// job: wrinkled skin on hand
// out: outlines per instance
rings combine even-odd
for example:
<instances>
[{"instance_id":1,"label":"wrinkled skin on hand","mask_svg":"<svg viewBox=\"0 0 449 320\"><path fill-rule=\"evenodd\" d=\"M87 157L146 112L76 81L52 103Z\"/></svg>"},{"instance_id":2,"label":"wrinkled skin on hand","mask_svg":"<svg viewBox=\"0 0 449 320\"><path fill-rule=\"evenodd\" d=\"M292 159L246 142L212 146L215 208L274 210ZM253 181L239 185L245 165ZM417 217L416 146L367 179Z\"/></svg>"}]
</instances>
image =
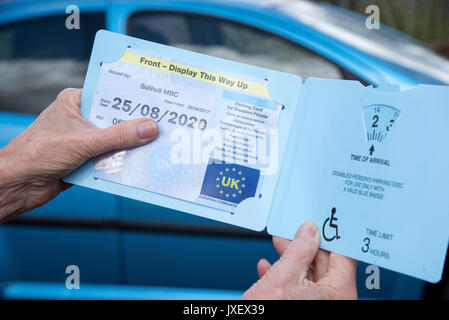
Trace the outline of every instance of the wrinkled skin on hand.
<instances>
[{"instance_id":1,"label":"wrinkled skin on hand","mask_svg":"<svg viewBox=\"0 0 449 320\"><path fill-rule=\"evenodd\" d=\"M273 236L274 245L280 256L279 260L272 265L265 258L259 261L257 268L260 279L244 293L243 299L315 299L319 300L328 299L357 299L356 276L356 270L357 262L349 258L319 249L320 237L318 230L312 222L306 222L300 227L292 241Z\"/></svg>"},{"instance_id":2,"label":"wrinkled skin on hand","mask_svg":"<svg viewBox=\"0 0 449 320\"><path fill-rule=\"evenodd\" d=\"M89 158L99 155L112 150L143 145L154 139L158 132L157 124L153 120L139 119L124 122L105 129L96 128L91 125L81 116L80 109L81 89L65 89L48 108L44 110L34 122L21 134L10 142L7 146L0 150L0 222L6 221L21 213L46 203L70 186L60 180L68 173L78 167Z\"/></svg>"}]
</instances>

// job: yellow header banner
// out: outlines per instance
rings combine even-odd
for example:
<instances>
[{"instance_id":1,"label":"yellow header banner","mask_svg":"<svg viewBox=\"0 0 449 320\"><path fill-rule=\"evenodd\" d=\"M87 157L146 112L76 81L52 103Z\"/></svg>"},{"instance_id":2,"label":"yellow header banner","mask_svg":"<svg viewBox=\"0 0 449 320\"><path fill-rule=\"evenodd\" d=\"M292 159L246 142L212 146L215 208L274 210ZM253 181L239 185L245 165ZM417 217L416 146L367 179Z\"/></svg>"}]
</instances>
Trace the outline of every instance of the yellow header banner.
<instances>
[{"instance_id":1,"label":"yellow header banner","mask_svg":"<svg viewBox=\"0 0 449 320\"><path fill-rule=\"evenodd\" d=\"M239 90L243 92L269 97L268 89L266 85L255 82L240 79L221 74L211 72L195 68L182 65L156 58L145 56L134 52L126 51L120 59L122 61L155 69L179 75L197 80L208 82L217 85L233 89Z\"/></svg>"}]
</instances>

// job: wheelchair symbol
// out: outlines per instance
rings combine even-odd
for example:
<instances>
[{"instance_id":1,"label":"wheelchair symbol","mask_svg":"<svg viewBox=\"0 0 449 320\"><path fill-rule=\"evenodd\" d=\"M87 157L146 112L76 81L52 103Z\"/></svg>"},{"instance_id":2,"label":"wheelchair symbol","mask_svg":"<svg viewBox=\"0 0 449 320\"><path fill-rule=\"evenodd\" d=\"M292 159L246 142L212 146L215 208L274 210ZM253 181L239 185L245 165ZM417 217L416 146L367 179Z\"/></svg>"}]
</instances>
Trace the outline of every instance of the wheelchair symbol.
<instances>
[{"instance_id":1,"label":"wheelchair symbol","mask_svg":"<svg viewBox=\"0 0 449 320\"><path fill-rule=\"evenodd\" d=\"M325 240L329 242L335 240L333 239L337 239L337 240L341 238L338 233L338 225L333 222L336 222L338 219L334 217L334 216L336 212L336 208L332 208L331 212L331 216L330 218L328 217L325 221L322 228L322 233ZM333 237L328 237L327 238L325 230L328 228L326 226L328 223L329 227L335 229L335 235L331 236Z\"/></svg>"}]
</instances>

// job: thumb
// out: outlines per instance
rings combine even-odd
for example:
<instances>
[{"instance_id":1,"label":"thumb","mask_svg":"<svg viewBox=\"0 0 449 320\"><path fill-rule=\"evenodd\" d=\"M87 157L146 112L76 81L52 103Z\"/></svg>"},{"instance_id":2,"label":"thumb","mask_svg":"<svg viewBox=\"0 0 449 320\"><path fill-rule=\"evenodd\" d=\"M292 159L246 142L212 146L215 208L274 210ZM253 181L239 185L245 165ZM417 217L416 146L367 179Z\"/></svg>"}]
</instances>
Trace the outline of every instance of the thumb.
<instances>
[{"instance_id":1,"label":"thumb","mask_svg":"<svg viewBox=\"0 0 449 320\"><path fill-rule=\"evenodd\" d=\"M302 280L307 276L310 266L318 253L320 241L320 235L314 223L310 221L306 221L297 231L294 239L285 250L280 260L290 271L293 278Z\"/></svg>"},{"instance_id":2,"label":"thumb","mask_svg":"<svg viewBox=\"0 0 449 320\"><path fill-rule=\"evenodd\" d=\"M144 145L154 139L158 133L158 125L154 120L148 119L136 119L119 123L104 129L94 129L94 133L90 136L88 149L91 158L92 157L99 155L115 149L122 149Z\"/></svg>"}]
</instances>

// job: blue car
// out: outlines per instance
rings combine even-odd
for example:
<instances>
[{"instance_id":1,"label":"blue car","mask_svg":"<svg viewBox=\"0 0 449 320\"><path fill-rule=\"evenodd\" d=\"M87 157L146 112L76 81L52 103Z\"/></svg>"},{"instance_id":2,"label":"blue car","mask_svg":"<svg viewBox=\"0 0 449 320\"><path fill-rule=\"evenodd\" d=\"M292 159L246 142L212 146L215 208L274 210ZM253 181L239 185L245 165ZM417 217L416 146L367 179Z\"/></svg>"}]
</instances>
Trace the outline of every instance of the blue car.
<instances>
[{"instance_id":1,"label":"blue car","mask_svg":"<svg viewBox=\"0 0 449 320\"><path fill-rule=\"evenodd\" d=\"M316 77L358 80L365 85L397 84L404 89L421 83L436 84L449 84L449 62L406 35L382 25L380 30L366 29L365 17L327 4L304 1L202 1L198 0L132 1L5 1L0 4L0 147L4 146L27 127L43 109L53 101L59 91L67 87L82 87L95 33L101 28L160 43L299 75L303 78ZM254 232L164 208L88 189L75 186L44 206L27 213L0 227L0 298L109 299L230 299L239 298L246 289L257 280L256 263L262 256L273 262L278 258L268 234ZM448 278L436 286L430 286L419 280L381 269L381 289L369 290L365 287L366 264L360 263L358 273L359 298L418 299L425 297L441 297ZM81 290L69 290L65 288L66 268L71 265L79 266ZM66 29L66 20L71 12L65 9L70 5L77 5L80 13L80 29Z\"/></svg>"}]
</instances>

